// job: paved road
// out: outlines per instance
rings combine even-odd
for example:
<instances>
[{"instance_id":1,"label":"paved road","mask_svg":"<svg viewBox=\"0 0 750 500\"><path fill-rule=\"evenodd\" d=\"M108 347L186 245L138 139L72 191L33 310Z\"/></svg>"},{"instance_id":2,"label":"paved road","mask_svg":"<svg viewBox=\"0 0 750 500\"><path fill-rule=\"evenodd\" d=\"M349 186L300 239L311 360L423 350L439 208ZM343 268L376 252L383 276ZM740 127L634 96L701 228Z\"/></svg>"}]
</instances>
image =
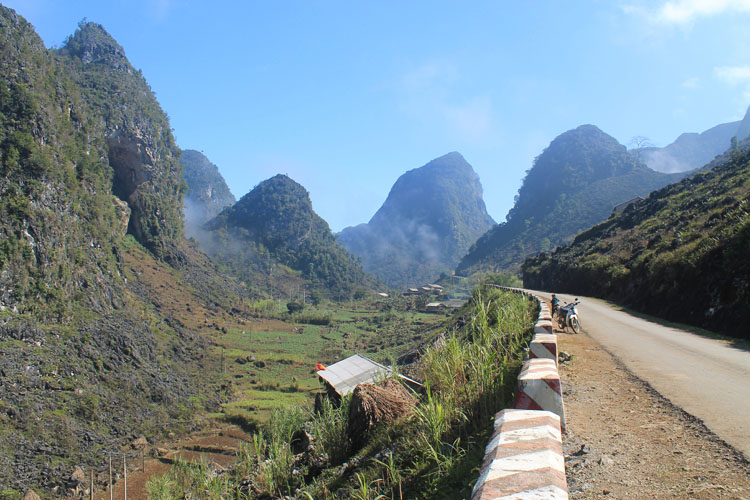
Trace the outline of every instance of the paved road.
<instances>
[{"instance_id":1,"label":"paved road","mask_svg":"<svg viewBox=\"0 0 750 500\"><path fill-rule=\"evenodd\" d=\"M620 360L636 375L647 382L663 396L682 409L703 421L707 427L750 459L750 351L735 348L726 342L705 338L685 331L663 326L625 313L598 299L580 297L582 303L578 308L583 330ZM572 300L572 296L558 295L565 302ZM549 293L533 292L548 299Z\"/></svg>"}]
</instances>

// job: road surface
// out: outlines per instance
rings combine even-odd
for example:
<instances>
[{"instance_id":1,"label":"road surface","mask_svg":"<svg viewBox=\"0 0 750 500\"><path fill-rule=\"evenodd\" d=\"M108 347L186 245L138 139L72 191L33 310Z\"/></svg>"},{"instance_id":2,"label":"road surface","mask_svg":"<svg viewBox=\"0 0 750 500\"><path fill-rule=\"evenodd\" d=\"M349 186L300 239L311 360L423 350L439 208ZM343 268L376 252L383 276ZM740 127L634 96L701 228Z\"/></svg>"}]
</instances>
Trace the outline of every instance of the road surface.
<instances>
[{"instance_id":1,"label":"road surface","mask_svg":"<svg viewBox=\"0 0 750 500\"><path fill-rule=\"evenodd\" d=\"M703 421L706 426L722 439L750 459L750 351L732 347L730 343L707 338L685 331L668 327L630 315L598 299L579 297L582 302L578 309L583 330L623 363L637 376L647 382L663 396L682 409ZM572 301L572 296L557 294L563 302ZM547 299L551 295L544 292L532 292Z\"/></svg>"}]
</instances>

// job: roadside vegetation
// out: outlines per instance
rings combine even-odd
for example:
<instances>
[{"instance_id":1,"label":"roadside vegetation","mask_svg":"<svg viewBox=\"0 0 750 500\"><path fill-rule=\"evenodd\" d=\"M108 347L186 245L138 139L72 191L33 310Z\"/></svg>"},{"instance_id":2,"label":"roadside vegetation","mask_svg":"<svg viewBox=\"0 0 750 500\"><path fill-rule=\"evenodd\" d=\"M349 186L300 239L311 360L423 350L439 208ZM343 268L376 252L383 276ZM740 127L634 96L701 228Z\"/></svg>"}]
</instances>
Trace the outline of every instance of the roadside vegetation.
<instances>
[{"instance_id":1,"label":"roadside vegetation","mask_svg":"<svg viewBox=\"0 0 750 500\"><path fill-rule=\"evenodd\" d=\"M308 400L273 409L271 417L257 427L252 444L239 452L237 465L228 472L217 471L203 463L178 463L167 474L152 479L148 486L150 498L156 500L187 498L280 498L286 496L302 499L455 498L468 497L478 474L485 446L491 432L494 414L511 403L515 378L520 367L525 345L531 337L536 304L523 296L487 287L474 290L470 301L439 328L432 327L430 343L424 348L416 369L426 388L410 415L389 424L382 424L368 432L365 440L353 439L348 430L349 397L336 407L325 398L316 412ZM290 446L303 429L315 444L303 452ZM358 316L362 313L339 312L337 317ZM301 351L314 352L314 344Z\"/></svg>"}]
</instances>

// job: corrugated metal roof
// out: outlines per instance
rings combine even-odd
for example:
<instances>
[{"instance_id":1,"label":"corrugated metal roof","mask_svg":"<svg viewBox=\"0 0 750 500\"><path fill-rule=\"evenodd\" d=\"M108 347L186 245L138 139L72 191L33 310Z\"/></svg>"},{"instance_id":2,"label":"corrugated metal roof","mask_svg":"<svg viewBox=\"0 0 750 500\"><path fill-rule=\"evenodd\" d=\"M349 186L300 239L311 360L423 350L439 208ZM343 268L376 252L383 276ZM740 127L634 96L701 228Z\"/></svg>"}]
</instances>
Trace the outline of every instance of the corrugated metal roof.
<instances>
[{"instance_id":1,"label":"corrugated metal roof","mask_svg":"<svg viewBox=\"0 0 750 500\"><path fill-rule=\"evenodd\" d=\"M391 375L391 370L361 355L356 354L327 367L326 369L317 371L317 374L332 386L340 396L344 396L352 392L357 385L361 383L369 383Z\"/></svg>"}]
</instances>

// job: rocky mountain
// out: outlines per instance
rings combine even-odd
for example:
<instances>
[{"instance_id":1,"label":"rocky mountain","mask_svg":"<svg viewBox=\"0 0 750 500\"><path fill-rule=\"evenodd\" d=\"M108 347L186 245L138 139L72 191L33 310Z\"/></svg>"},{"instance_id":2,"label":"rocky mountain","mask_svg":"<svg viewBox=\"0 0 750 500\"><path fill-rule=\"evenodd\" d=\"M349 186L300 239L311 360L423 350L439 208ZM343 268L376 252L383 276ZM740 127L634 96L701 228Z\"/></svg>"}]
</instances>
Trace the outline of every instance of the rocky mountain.
<instances>
[{"instance_id":1,"label":"rocky mountain","mask_svg":"<svg viewBox=\"0 0 750 500\"><path fill-rule=\"evenodd\" d=\"M654 147L646 147L630 151L649 167L657 171L669 173L676 172L684 172L697 169L712 161L715 157L721 154L731 146L733 140L741 141L750 136L750 106L744 118L740 121L726 123L715 126L701 133L683 133L672 143L662 148Z\"/></svg>"},{"instance_id":2,"label":"rocky mountain","mask_svg":"<svg viewBox=\"0 0 750 500\"><path fill-rule=\"evenodd\" d=\"M112 193L126 202L131 212L127 229L145 246L163 256L169 253L174 243L182 237L183 227L181 210L184 193L179 162L180 151L175 142L168 119L140 71L136 71L127 59L124 50L106 31L102 26L94 23L81 23L76 31L58 52L57 59L67 67L71 78L78 88L92 115L97 134L101 136L101 147L105 148L107 162L111 170Z\"/></svg>"},{"instance_id":3,"label":"rocky mountain","mask_svg":"<svg viewBox=\"0 0 750 500\"><path fill-rule=\"evenodd\" d=\"M102 467L102 454L115 453L136 433L153 437L166 432L165 425L178 429L187 412L215 401L218 385L212 376L196 376L207 359L205 340L184 323L186 316L155 301L153 289L170 285L170 291L182 289L181 304L191 302L217 308L231 302L227 294L233 282L219 277L204 256L183 241L181 212L183 192L179 155L167 118L141 74L133 69L121 48L99 24L83 23L60 51L47 50L31 25L10 9L0 6L0 245L0 497L19 498L29 485L47 496L72 496L70 477L74 465ZM151 287L144 285L144 277L158 276Z\"/></svg>"},{"instance_id":4,"label":"rocky mountain","mask_svg":"<svg viewBox=\"0 0 750 500\"><path fill-rule=\"evenodd\" d=\"M641 163L613 138L592 125L584 125L559 135L535 160L533 167L528 171L513 207L509 212L504 223L499 224L482 236L472 247L457 267L456 274L469 274L479 271L517 271L525 258L536 253L549 250L572 239L578 232L606 219L612 212L614 206L638 196L646 196L649 192L679 179L682 174L666 174L654 171Z\"/></svg>"},{"instance_id":5,"label":"rocky mountain","mask_svg":"<svg viewBox=\"0 0 750 500\"><path fill-rule=\"evenodd\" d=\"M714 157L723 152L730 146L731 140L735 135L741 122L731 122L718 125L701 133L683 133L675 141L664 148L648 147L635 152L643 162L656 171L665 172L682 172L696 169L711 161Z\"/></svg>"},{"instance_id":6,"label":"rocky mountain","mask_svg":"<svg viewBox=\"0 0 750 500\"><path fill-rule=\"evenodd\" d=\"M200 226L220 213L222 209L234 204L236 200L219 171L217 166L210 162L207 157L200 152L193 150L183 150L180 162L183 167L183 177L187 185L183 209L184 215L186 236L191 237L199 236Z\"/></svg>"},{"instance_id":7,"label":"rocky mountain","mask_svg":"<svg viewBox=\"0 0 750 500\"><path fill-rule=\"evenodd\" d=\"M702 171L682 181L651 193L645 201L632 205L622 212L578 235L572 243L555 251L528 259L523 266L524 285L528 287L602 297L643 312L679 322L692 324L746 339L750 338L744 322L750 312L750 262L748 255L750 238L750 140L736 150L726 154L709 170Z\"/></svg>"},{"instance_id":8,"label":"rocky mountain","mask_svg":"<svg viewBox=\"0 0 750 500\"><path fill-rule=\"evenodd\" d=\"M204 226L211 233L204 249L215 259L224 265L236 275L253 283L265 283L267 287L273 287L286 278L296 275L310 282L313 287L325 292L331 298L348 298L360 287L372 287L375 283L347 251L338 244L327 223L314 212L308 192L301 185L284 175L276 175L258 185L231 207L226 209Z\"/></svg>"},{"instance_id":9,"label":"rocky mountain","mask_svg":"<svg viewBox=\"0 0 750 500\"><path fill-rule=\"evenodd\" d=\"M368 223L343 229L338 240L352 253L362 259L364 269L386 283L395 287L412 286L437 279L441 274L451 270L474 241L495 223L487 212L482 196L482 187L478 176L468 162L457 152L452 152L404 174L396 181L384 203Z\"/></svg>"}]
</instances>

